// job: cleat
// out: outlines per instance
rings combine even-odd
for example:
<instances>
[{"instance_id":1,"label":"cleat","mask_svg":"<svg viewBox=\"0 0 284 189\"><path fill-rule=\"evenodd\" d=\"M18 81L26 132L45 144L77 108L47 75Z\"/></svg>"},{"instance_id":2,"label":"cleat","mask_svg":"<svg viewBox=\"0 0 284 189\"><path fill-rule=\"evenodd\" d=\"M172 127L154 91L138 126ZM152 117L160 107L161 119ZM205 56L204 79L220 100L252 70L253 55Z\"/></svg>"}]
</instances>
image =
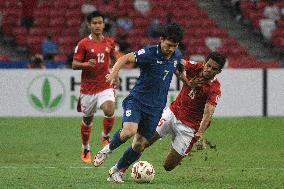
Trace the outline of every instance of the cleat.
<instances>
[{"instance_id":1,"label":"cleat","mask_svg":"<svg viewBox=\"0 0 284 189\"><path fill-rule=\"evenodd\" d=\"M111 150L109 149L109 145L106 145L105 147L94 156L93 163L95 167L96 167L100 166L111 153Z\"/></svg>"},{"instance_id":2,"label":"cleat","mask_svg":"<svg viewBox=\"0 0 284 189\"><path fill-rule=\"evenodd\" d=\"M109 178L108 176L107 181L117 183L123 183L124 181L122 180L123 172L119 171L116 166L116 165L112 167L109 171Z\"/></svg>"},{"instance_id":3,"label":"cleat","mask_svg":"<svg viewBox=\"0 0 284 189\"><path fill-rule=\"evenodd\" d=\"M110 143L110 137L108 136L104 136L103 132L100 136L102 143L102 147L104 147Z\"/></svg>"},{"instance_id":4,"label":"cleat","mask_svg":"<svg viewBox=\"0 0 284 189\"><path fill-rule=\"evenodd\" d=\"M87 164L91 163L91 155L90 150L86 149L82 149L81 158L84 163L89 163Z\"/></svg>"}]
</instances>

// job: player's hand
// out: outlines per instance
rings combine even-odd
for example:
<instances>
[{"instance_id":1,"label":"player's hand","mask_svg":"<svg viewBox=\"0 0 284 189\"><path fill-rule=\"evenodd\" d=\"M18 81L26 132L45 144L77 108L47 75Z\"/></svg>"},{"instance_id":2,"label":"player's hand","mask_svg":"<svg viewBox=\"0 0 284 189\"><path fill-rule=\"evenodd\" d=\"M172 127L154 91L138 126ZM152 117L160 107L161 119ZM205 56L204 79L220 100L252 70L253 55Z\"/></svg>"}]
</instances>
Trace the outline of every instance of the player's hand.
<instances>
[{"instance_id":1,"label":"player's hand","mask_svg":"<svg viewBox=\"0 0 284 189\"><path fill-rule=\"evenodd\" d=\"M203 139L203 133L199 131L194 135L194 138L198 141L202 141Z\"/></svg>"},{"instance_id":2,"label":"player's hand","mask_svg":"<svg viewBox=\"0 0 284 189\"><path fill-rule=\"evenodd\" d=\"M196 146L197 150L204 150L202 149L206 148L205 141L203 137L203 133L199 131L195 134L195 136L194 137L197 142L196 141Z\"/></svg>"},{"instance_id":3,"label":"player's hand","mask_svg":"<svg viewBox=\"0 0 284 189\"><path fill-rule=\"evenodd\" d=\"M201 77L198 77L196 76L194 77L188 82L187 83L188 86L192 88L199 87L206 81Z\"/></svg>"},{"instance_id":4,"label":"player's hand","mask_svg":"<svg viewBox=\"0 0 284 189\"><path fill-rule=\"evenodd\" d=\"M94 66L96 64L96 60L94 59L89 59L88 61L91 66Z\"/></svg>"},{"instance_id":5,"label":"player's hand","mask_svg":"<svg viewBox=\"0 0 284 189\"><path fill-rule=\"evenodd\" d=\"M105 78L106 76L106 80L108 83L109 81L111 85L114 85L116 82L117 77L118 79L118 75L116 73L112 72L111 73L106 75Z\"/></svg>"},{"instance_id":6,"label":"player's hand","mask_svg":"<svg viewBox=\"0 0 284 189\"><path fill-rule=\"evenodd\" d=\"M119 77L116 77L116 78L113 84L113 88L115 89L119 88L120 84L120 81Z\"/></svg>"}]
</instances>

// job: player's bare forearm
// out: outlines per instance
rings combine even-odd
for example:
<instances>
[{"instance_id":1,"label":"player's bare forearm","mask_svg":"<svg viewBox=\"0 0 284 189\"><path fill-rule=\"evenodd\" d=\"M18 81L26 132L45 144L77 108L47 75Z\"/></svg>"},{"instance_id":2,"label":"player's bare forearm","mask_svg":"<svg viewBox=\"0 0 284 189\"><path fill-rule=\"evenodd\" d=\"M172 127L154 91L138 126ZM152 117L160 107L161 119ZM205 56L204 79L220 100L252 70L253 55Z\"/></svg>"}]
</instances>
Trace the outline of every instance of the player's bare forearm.
<instances>
[{"instance_id":1,"label":"player's bare forearm","mask_svg":"<svg viewBox=\"0 0 284 189\"><path fill-rule=\"evenodd\" d=\"M120 69L126 64L130 63L134 63L135 61L135 57L133 53L129 53L119 58L114 65L112 69L112 73L117 75Z\"/></svg>"},{"instance_id":2,"label":"player's bare forearm","mask_svg":"<svg viewBox=\"0 0 284 189\"><path fill-rule=\"evenodd\" d=\"M189 81L188 80L184 74L179 72L180 71L176 71L175 74L184 84L188 84Z\"/></svg>"},{"instance_id":3,"label":"player's bare forearm","mask_svg":"<svg viewBox=\"0 0 284 189\"><path fill-rule=\"evenodd\" d=\"M73 60L72 65L72 69L75 70L89 70L93 68L95 64L95 60L93 59L91 59L87 62L78 62L80 61Z\"/></svg>"},{"instance_id":4,"label":"player's bare forearm","mask_svg":"<svg viewBox=\"0 0 284 189\"><path fill-rule=\"evenodd\" d=\"M83 64L81 62L73 60L72 65L72 69L75 70L80 70L80 64Z\"/></svg>"},{"instance_id":5,"label":"player's bare forearm","mask_svg":"<svg viewBox=\"0 0 284 189\"><path fill-rule=\"evenodd\" d=\"M200 127L198 131L200 133L204 133L208 127L212 117L215 110L215 106L209 103L206 103L205 106L202 120L200 124Z\"/></svg>"},{"instance_id":6,"label":"player's bare forearm","mask_svg":"<svg viewBox=\"0 0 284 189\"><path fill-rule=\"evenodd\" d=\"M121 57L120 57L114 65L111 71L111 73L106 75L106 81L112 83L110 84L115 84L118 77L119 70L126 64L133 62L135 62L135 57L133 53L129 53L125 55Z\"/></svg>"},{"instance_id":7,"label":"player's bare forearm","mask_svg":"<svg viewBox=\"0 0 284 189\"><path fill-rule=\"evenodd\" d=\"M117 54L115 53L114 52L112 56L111 54L110 61L109 68L112 68L117 60L119 59Z\"/></svg>"}]
</instances>

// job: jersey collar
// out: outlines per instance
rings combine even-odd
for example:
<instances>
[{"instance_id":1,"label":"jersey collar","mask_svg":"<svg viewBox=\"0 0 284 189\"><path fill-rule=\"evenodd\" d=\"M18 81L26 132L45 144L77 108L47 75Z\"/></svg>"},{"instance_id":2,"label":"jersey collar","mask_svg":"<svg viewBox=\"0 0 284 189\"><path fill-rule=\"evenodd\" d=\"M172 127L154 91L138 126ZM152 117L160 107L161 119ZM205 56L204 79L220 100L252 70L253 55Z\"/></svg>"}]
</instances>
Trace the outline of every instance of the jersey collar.
<instances>
[{"instance_id":1,"label":"jersey collar","mask_svg":"<svg viewBox=\"0 0 284 189\"><path fill-rule=\"evenodd\" d=\"M87 37L91 40L94 40L91 34ZM104 36L102 36L101 40L105 39L104 38Z\"/></svg>"}]
</instances>

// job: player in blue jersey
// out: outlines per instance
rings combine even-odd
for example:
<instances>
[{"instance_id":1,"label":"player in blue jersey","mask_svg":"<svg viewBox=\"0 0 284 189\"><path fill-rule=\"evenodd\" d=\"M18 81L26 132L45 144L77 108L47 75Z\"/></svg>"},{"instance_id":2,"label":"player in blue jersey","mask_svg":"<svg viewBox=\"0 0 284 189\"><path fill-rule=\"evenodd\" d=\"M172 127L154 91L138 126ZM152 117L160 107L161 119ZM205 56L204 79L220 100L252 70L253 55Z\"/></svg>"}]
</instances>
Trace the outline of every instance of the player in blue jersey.
<instances>
[{"instance_id":1,"label":"player in blue jersey","mask_svg":"<svg viewBox=\"0 0 284 189\"><path fill-rule=\"evenodd\" d=\"M126 64L132 62L137 64L140 69L140 75L135 85L123 102L123 107L124 111L122 121L123 122L122 129L116 132L111 142L96 154L93 161L94 165L97 166L101 165L111 152L129 139L134 136L132 146L127 149L117 163L110 169L108 181L117 182L123 182L122 177L125 170L134 162L139 159L146 145L154 134L163 110L166 104L169 87L174 73L179 77L183 76L182 72L183 72L181 63L182 55L179 49L177 48L183 36L183 30L179 25L172 23L164 26L160 39L160 44L145 47L137 52L127 54L119 59L118 60L113 67L112 72L106 76L106 79L113 84L118 76L119 70Z\"/></svg>"}]
</instances>

